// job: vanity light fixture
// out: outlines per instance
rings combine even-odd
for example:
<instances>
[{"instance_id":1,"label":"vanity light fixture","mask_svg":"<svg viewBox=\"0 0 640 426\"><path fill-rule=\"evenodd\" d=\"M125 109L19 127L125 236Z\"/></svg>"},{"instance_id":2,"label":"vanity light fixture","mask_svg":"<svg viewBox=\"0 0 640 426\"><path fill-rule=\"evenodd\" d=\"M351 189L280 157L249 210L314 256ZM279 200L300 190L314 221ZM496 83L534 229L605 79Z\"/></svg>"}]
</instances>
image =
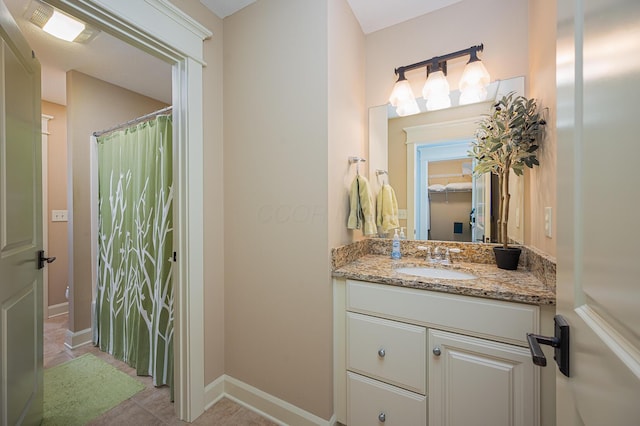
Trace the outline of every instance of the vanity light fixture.
<instances>
[{"instance_id":1,"label":"vanity light fixture","mask_svg":"<svg viewBox=\"0 0 640 426\"><path fill-rule=\"evenodd\" d=\"M409 83L405 76L405 72L423 67L426 67L427 79L422 93L426 103L427 110L435 110L450 107L451 103L449 84L446 78L447 72L447 61L468 55L470 58L464 70L459 84L460 92L460 104L467 104L484 100L487 95L486 87L490 81L490 77L481 60L477 57L477 52L483 51L483 43L463 50L436 57L413 64L396 68L394 72L399 77L395 85L389 100L392 106L396 107L396 112L401 116L416 114L420 111Z\"/></svg>"},{"instance_id":2,"label":"vanity light fixture","mask_svg":"<svg viewBox=\"0 0 640 426\"><path fill-rule=\"evenodd\" d=\"M32 0L24 15L28 20L48 33L60 39L71 42L82 43L87 43L93 39L100 31L66 14L61 12L49 5L38 0Z\"/></svg>"}]
</instances>

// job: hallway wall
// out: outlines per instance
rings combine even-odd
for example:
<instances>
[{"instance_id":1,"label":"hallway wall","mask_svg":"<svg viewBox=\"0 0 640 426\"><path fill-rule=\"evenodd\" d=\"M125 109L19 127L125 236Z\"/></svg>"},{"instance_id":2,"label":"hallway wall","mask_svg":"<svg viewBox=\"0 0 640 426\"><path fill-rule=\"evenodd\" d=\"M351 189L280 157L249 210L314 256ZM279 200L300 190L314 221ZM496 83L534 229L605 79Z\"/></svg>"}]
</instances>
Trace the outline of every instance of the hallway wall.
<instances>
[{"instance_id":1,"label":"hallway wall","mask_svg":"<svg viewBox=\"0 0 640 426\"><path fill-rule=\"evenodd\" d=\"M51 210L67 210L67 181L68 177L67 158L67 112L65 106L45 101L41 101L42 114L55 117L47 122L49 134L48 141L47 177L48 211L43 213L48 219L48 248L47 255L56 257L56 261L47 267L48 275L48 298L47 307L66 303L65 292L68 281L68 269L69 265L68 248L68 222L51 222Z\"/></svg>"}]
</instances>

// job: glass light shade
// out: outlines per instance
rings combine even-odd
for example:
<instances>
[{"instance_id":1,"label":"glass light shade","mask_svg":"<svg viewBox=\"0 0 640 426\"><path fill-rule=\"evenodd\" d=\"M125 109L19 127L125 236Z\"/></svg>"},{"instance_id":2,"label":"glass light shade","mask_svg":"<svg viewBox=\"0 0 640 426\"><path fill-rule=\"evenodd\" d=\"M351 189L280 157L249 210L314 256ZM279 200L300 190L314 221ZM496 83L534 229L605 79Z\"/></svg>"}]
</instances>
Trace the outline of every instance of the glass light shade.
<instances>
[{"instance_id":1,"label":"glass light shade","mask_svg":"<svg viewBox=\"0 0 640 426\"><path fill-rule=\"evenodd\" d=\"M412 99L415 100L415 96L407 79L403 79L396 82L393 89L392 93L389 99L390 104L395 107L402 103Z\"/></svg>"},{"instance_id":2,"label":"glass light shade","mask_svg":"<svg viewBox=\"0 0 640 426\"><path fill-rule=\"evenodd\" d=\"M487 96L487 89L483 86L479 87L469 87L465 90L460 92L459 104L464 105L484 101Z\"/></svg>"},{"instance_id":3,"label":"glass light shade","mask_svg":"<svg viewBox=\"0 0 640 426\"><path fill-rule=\"evenodd\" d=\"M84 24L66 15L54 10L52 16L42 28L44 31L58 38L68 41L73 41L79 34L83 32L85 28Z\"/></svg>"},{"instance_id":4,"label":"glass light shade","mask_svg":"<svg viewBox=\"0 0 640 426\"><path fill-rule=\"evenodd\" d=\"M419 107L415 98L410 99L406 99L399 103L396 107L396 111L399 116L406 116L416 114L420 112Z\"/></svg>"},{"instance_id":5,"label":"glass light shade","mask_svg":"<svg viewBox=\"0 0 640 426\"><path fill-rule=\"evenodd\" d=\"M427 110L434 110L451 107L451 100L449 94L450 89L449 84L443 72L441 71L437 71L429 74L423 90L423 96L427 101Z\"/></svg>"},{"instance_id":6,"label":"glass light shade","mask_svg":"<svg viewBox=\"0 0 640 426\"><path fill-rule=\"evenodd\" d=\"M467 104L482 101L486 99L487 93L486 87L490 82L490 76L480 59L467 64L460 80L459 86L461 94L460 97L460 104Z\"/></svg>"}]
</instances>

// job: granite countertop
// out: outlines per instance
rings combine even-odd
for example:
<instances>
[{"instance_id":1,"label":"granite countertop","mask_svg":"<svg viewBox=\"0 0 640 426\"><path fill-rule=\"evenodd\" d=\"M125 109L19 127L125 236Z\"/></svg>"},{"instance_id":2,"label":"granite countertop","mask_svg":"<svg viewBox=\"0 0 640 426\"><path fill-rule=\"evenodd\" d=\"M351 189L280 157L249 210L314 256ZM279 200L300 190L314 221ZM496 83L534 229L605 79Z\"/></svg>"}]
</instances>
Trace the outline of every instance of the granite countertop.
<instances>
[{"instance_id":1,"label":"granite countertop","mask_svg":"<svg viewBox=\"0 0 640 426\"><path fill-rule=\"evenodd\" d=\"M494 265L488 264L457 262L451 265L436 265L415 257L404 257L399 260L393 260L389 256L372 254L367 254L332 271L334 277L358 280L398 286L436 291L471 296L538 305L555 305L555 290L544 285L533 273L522 269L511 271L499 269ZM395 269L410 266L444 268L474 274L478 279L464 280L429 278L399 273Z\"/></svg>"}]
</instances>

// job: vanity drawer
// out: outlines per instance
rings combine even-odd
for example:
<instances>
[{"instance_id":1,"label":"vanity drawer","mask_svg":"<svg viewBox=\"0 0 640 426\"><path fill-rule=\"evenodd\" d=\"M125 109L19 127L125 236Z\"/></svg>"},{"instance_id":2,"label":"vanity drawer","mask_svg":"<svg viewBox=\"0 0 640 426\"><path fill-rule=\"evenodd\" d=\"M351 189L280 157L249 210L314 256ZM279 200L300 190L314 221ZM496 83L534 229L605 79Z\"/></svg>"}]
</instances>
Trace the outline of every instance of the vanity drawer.
<instances>
[{"instance_id":1,"label":"vanity drawer","mask_svg":"<svg viewBox=\"0 0 640 426\"><path fill-rule=\"evenodd\" d=\"M353 313L347 311L347 369L423 394L426 394L426 365L427 333L424 327Z\"/></svg>"},{"instance_id":2,"label":"vanity drawer","mask_svg":"<svg viewBox=\"0 0 640 426\"><path fill-rule=\"evenodd\" d=\"M429 328L436 328L463 333L527 347L526 333L539 333L539 307L525 304L429 291L351 280L347 280L346 310L375 315L425 326Z\"/></svg>"},{"instance_id":3,"label":"vanity drawer","mask_svg":"<svg viewBox=\"0 0 640 426\"><path fill-rule=\"evenodd\" d=\"M374 380L351 372L347 372L348 403L347 416L347 424L351 426L370 425L401 426L427 426L427 397Z\"/></svg>"}]
</instances>

